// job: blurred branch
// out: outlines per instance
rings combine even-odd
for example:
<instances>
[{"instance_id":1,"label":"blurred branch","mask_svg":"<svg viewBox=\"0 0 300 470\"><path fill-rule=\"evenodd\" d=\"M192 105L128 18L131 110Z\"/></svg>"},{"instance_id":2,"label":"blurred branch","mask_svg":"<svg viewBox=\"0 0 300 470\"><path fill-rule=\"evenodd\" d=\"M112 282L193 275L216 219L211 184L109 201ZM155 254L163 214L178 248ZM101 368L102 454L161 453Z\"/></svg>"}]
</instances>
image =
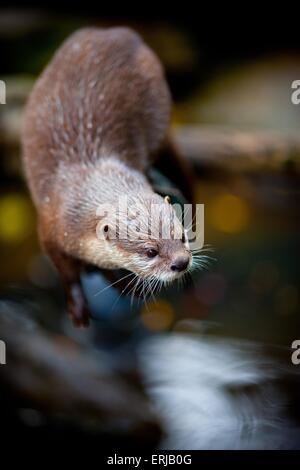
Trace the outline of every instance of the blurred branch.
<instances>
[{"instance_id":1,"label":"blurred branch","mask_svg":"<svg viewBox=\"0 0 300 470\"><path fill-rule=\"evenodd\" d=\"M298 172L300 168L300 139L298 135L265 130L249 131L227 127L202 125L179 125L174 128L174 136L182 152L192 163L196 169L218 170L232 172L278 172L288 169ZM19 141L22 111L32 85L32 80L21 78L10 79L7 88L7 104L1 107L0 122L0 146L5 147L5 153L10 153L16 155L19 151Z\"/></svg>"},{"instance_id":2,"label":"blurred branch","mask_svg":"<svg viewBox=\"0 0 300 470\"><path fill-rule=\"evenodd\" d=\"M231 128L225 128L214 126L187 125L183 126L176 126L174 134L176 141L184 155L192 162L196 169L204 168L237 172L281 171L287 168L299 171L300 167L300 137L295 135L291 136L285 135L270 131L243 131Z\"/></svg>"}]
</instances>

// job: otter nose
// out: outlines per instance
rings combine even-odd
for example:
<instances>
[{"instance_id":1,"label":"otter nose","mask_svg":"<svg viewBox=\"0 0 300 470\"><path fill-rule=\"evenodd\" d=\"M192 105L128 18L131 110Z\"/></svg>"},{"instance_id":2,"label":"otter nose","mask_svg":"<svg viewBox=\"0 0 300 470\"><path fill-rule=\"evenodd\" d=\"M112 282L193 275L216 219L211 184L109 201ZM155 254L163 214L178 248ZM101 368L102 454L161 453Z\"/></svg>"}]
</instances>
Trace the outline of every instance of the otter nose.
<instances>
[{"instance_id":1,"label":"otter nose","mask_svg":"<svg viewBox=\"0 0 300 470\"><path fill-rule=\"evenodd\" d=\"M171 266L171 270L174 271L180 272L183 271L187 268L189 261L189 257L178 257L173 263Z\"/></svg>"}]
</instances>

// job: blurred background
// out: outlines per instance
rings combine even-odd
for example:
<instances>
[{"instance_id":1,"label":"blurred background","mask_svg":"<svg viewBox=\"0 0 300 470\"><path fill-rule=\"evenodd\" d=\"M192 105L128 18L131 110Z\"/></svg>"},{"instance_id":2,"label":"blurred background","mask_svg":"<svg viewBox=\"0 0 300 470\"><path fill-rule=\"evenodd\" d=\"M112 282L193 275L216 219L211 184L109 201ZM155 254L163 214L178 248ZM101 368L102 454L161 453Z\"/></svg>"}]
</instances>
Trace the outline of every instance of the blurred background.
<instances>
[{"instance_id":1,"label":"blurred background","mask_svg":"<svg viewBox=\"0 0 300 470\"><path fill-rule=\"evenodd\" d=\"M92 441L101 435L107 445L129 446L138 442L146 446L167 445L174 448L234 448L235 444L213 435L230 426L239 436L237 448L296 448L300 441L298 429L299 407L294 399L298 379L295 365L290 372L290 344L300 336L299 293L299 199L300 107L291 103L291 83L300 78L300 41L291 23L287 34L278 34L277 22L267 29L263 20L249 26L241 21L233 24L191 14L119 12L95 11L77 2L60 1L60 9L13 6L0 8L0 79L6 82L6 105L0 105L0 249L1 257L0 338L7 342L7 365L0 369L3 399L2 416L20 437L28 432L51 439L63 432L73 439ZM100 26L127 25L137 30L157 54L163 63L174 100L173 121L174 135L197 176L196 200L205 204L205 241L212 249L209 269L194 274L184 287L163 291L154 304L150 298L146 306L137 300L130 309L130 299L111 288L96 295L109 284L100 273L82 274L94 319L89 331L75 331L65 316L62 292L56 273L39 248L36 231L36 216L22 174L19 139L23 108L33 83L64 39L75 30L86 25ZM197 408L200 422L203 411L198 409L197 399L206 404L205 411L232 406L234 410L213 426L213 413L204 420L206 428L213 428L211 441L204 441L204 433L188 440L198 426L189 414ZM231 386L248 382L262 388L262 395L254 395L247 389L210 399L214 387L226 388L221 371L226 359L233 368L228 374ZM193 398L183 388L181 401L176 393L180 384L172 381L190 366L187 383L195 381ZM205 397L196 376L206 377L205 363L214 357L211 367L218 380L212 381ZM260 441L240 434L250 421L260 427ZM278 437L265 441L275 420L279 436L287 429L285 444ZM158 382L168 382L170 389L165 398ZM265 401L275 405L269 415L264 416ZM174 405L164 415L160 406L165 401ZM265 382L277 381L265 398ZM286 407L288 419L276 414ZM237 405L237 396L249 397ZM237 420L232 423L232 412Z\"/></svg>"}]
</instances>

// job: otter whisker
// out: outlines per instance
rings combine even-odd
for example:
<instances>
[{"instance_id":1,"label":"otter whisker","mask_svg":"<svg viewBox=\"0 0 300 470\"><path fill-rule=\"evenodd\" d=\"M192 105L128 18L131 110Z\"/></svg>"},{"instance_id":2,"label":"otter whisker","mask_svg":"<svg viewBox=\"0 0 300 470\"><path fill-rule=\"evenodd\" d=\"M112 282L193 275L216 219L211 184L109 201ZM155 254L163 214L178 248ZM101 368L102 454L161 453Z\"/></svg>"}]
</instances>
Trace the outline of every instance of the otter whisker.
<instances>
[{"instance_id":1,"label":"otter whisker","mask_svg":"<svg viewBox=\"0 0 300 470\"><path fill-rule=\"evenodd\" d=\"M145 304L147 310L149 310L148 307L147 300L146 302L145 293L146 281L147 280L143 279L142 290L142 294L143 300Z\"/></svg>"},{"instance_id":2,"label":"otter whisker","mask_svg":"<svg viewBox=\"0 0 300 470\"><path fill-rule=\"evenodd\" d=\"M146 297L150 294L150 297L153 297L153 293L151 289L152 277L151 277L145 282L147 282L146 293L145 291Z\"/></svg>"},{"instance_id":3,"label":"otter whisker","mask_svg":"<svg viewBox=\"0 0 300 470\"><path fill-rule=\"evenodd\" d=\"M194 259L193 262L193 266L191 267L204 266L210 266L210 263L207 261L203 260L200 258L198 259Z\"/></svg>"},{"instance_id":4,"label":"otter whisker","mask_svg":"<svg viewBox=\"0 0 300 470\"><path fill-rule=\"evenodd\" d=\"M150 295L154 302L156 302L155 291L158 281L158 280L155 276L151 276L149 279L149 288L148 293L150 293Z\"/></svg>"},{"instance_id":5,"label":"otter whisker","mask_svg":"<svg viewBox=\"0 0 300 470\"><path fill-rule=\"evenodd\" d=\"M192 255L193 257L198 256L207 257L213 259L209 254L206 254L211 252L207 251L200 250L198 251L192 251Z\"/></svg>"},{"instance_id":6,"label":"otter whisker","mask_svg":"<svg viewBox=\"0 0 300 470\"><path fill-rule=\"evenodd\" d=\"M213 247L210 245L205 245L199 248L192 248L190 251L193 253L211 253L215 251Z\"/></svg>"},{"instance_id":7,"label":"otter whisker","mask_svg":"<svg viewBox=\"0 0 300 470\"><path fill-rule=\"evenodd\" d=\"M192 271L189 269L186 273L186 280L189 276L189 278L192 282L194 287L196 287L196 283L194 278L192 274Z\"/></svg>"},{"instance_id":8,"label":"otter whisker","mask_svg":"<svg viewBox=\"0 0 300 470\"><path fill-rule=\"evenodd\" d=\"M111 309L113 312L113 309L116 305L120 298L126 291L127 289L135 279L137 276L137 275L133 273L131 273L135 275L134 276L130 281L124 288L121 292L120 294L114 302Z\"/></svg>"},{"instance_id":9,"label":"otter whisker","mask_svg":"<svg viewBox=\"0 0 300 470\"><path fill-rule=\"evenodd\" d=\"M193 259L197 260L201 260L202 261L210 264L213 261L217 261L217 259L208 255L196 254L198 255L193 255Z\"/></svg>"},{"instance_id":10,"label":"otter whisker","mask_svg":"<svg viewBox=\"0 0 300 470\"><path fill-rule=\"evenodd\" d=\"M163 280L159 279L161 280L159 280L158 293L160 293L160 290L161 292L163 286L165 285Z\"/></svg>"},{"instance_id":11,"label":"otter whisker","mask_svg":"<svg viewBox=\"0 0 300 470\"><path fill-rule=\"evenodd\" d=\"M149 297L150 290L151 288L150 279L145 279L145 285L144 298L145 304L147 304L147 300Z\"/></svg>"},{"instance_id":12,"label":"otter whisker","mask_svg":"<svg viewBox=\"0 0 300 470\"><path fill-rule=\"evenodd\" d=\"M152 276L149 276L151 277L145 279L146 288L145 291L145 295L144 299L146 304L147 304L147 298L149 295L150 293L150 297L154 300L152 301L156 302L156 297L155 299L153 288L155 283L157 282L156 277Z\"/></svg>"},{"instance_id":13,"label":"otter whisker","mask_svg":"<svg viewBox=\"0 0 300 470\"><path fill-rule=\"evenodd\" d=\"M140 287L138 295L138 306L140 303L142 299L144 302L144 297L145 283L145 279L141 277L140 278L140 283L139 281Z\"/></svg>"},{"instance_id":14,"label":"otter whisker","mask_svg":"<svg viewBox=\"0 0 300 470\"><path fill-rule=\"evenodd\" d=\"M158 292L159 292L160 279L158 279L160 278L156 279L154 286L154 293L157 288Z\"/></svg>"},{"instance_id":15,"label":"otter whisker","mask_svg":"<svg viewBox=\"0 0 300 470\"><path fill-rule=\"evenodd\" d=\"M132 310L133 307L134 293L137 286L139 280L137 276L136 281L130 290L129 289L128 295L130 295L130 306Z\"/></svg>"},{"instance_id":16,"label":"otter whisker","mask_svg":"<svg viewBox=\"0 0 300 470\"><path fill-rule=\"evenodd\" d=\"M201 257L198 259L194 259L193 261L192 268L196 267L197 266L205 266L210 267L212 263L213 260L208 260L202 259Z\"/></svg>"},{"instance_id":17,"label":"otter whisker","mask_svg":"<svg viewBox=\"0 0 300 470\"><path fill-rule=\"evenodd\" d=\"M155 291L157 284L157 280L154 276L152 280L152 285L151 290L152 288L152 297L155 304L156 302Z\"/></svg>"},{"instance_id":18,"label":"otter whisker","mask_svg":"<svg viewBox=\"0 0 300 470\"><path fill-rule=\"evenodd\" d=\"M134 273L130 273L126 275L109 285L104 288L95 294L94 295L94 296L98 296L99 295L108 289L125 279L129 277L130 276L134 275Z\"/></svg>"},{"instance_id":19,"label":"otter whisker","mask_svg":"<svg viewBox=\"0 0 300 470\"><path fill-rule=\"evenodd\" d=\"M141 278L140 278L137 276L136 282L134 286L133 287L130 292L132 292L131 297L131 309L133 305L133 302L136 290L137 289L139 284L140 284Z\"/></svg>"},{"instance_id":20,"label":"otter whisker","mask_svg":"<svg viewBox=\"0 0 300 470\"><path fill-rule=\"evenodd\" d=\"M208 270L210 268L210 264L205 262L201 262L200 260L195 260L195 261L192 266L192 268L193 270L198 269Z\"/></svg>"}]
</instances>

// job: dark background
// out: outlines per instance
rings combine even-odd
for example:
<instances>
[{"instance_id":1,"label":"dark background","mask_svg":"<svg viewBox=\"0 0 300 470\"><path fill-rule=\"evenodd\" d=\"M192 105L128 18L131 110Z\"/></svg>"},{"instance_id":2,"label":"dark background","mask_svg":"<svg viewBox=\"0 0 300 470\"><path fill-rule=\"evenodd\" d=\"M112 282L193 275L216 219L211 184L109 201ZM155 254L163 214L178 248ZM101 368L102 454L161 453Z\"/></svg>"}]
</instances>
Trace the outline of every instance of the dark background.
<instances>
[{"instance_id":1,"label":"dark background","mask_svg":"<svg viewBox=\"0 0 300 470\"><path fill-rule=\"evenodd\" d=\"M91 294L101 286L98 277L86 281L95 319L90 333L75 333L65 317L63 300L59 281L54 271L40 251L36 233L36 215L23 177L19 133L22 111L32 85L61 42L76 29L88 25L102 26L125 25L136 28L163 61L174 101L173 123L175 127L194 125L211 129L217 133L219 128L260 132L273 132L288 139L298 135L300 112L290 101L290 81L300 78L300 52L299 13L293 5L270 6L264 13L262 5L254 7L252 2L230 7L187 2L179 6L146 2L138 8L134 5L62 1L31 4L2 2L0 10L0 78L7 82L7 105L0 107L0 250L1 264L0 279L3 313L11 304L21 314L33 316L43 334L51 333L53 340L67 356L70 348L65 338L70 338L77 344L88 344L109 355L102 358L108 368L136 372L135 347L151 336L162 334L169 338L178 332L196 336L208 332L231 343L234 338L240 341L250 340L267 348L277 345L286 353L284 365L289 365L291 341L300 337L299 292L299 174L291 163L300 156L289 155L281 171L258 170L250 172L240 171L230 174L211 171L197 171L197 202L205 204L205 242L213 247L213 259L208 271L195 273L193 282L188 282L183 290L172 289L161 294L156 305L140 305L131 313L126 299L120 299L114 312L103 306L115 301L115 293L102 299L99 306ZM20 441L30 428L30 437L43 436L47 439L60 439L65 433L78 444L83 439L79 422L62 423L52 411L47 410L47 399L42 403L23 393L17 378L5 379L3 404L2 413ZM128 441L113 431L104 436L103 446L116 442L126 448ZM48 388L59 388L54 371L50 368ZM289 409L290 414L299 418L299 408L295 405ZM99 435L85 435L85 439L96 444ZM10 359L22 365L22 352ZM26 340L31 344L39 344L34 334ZM289 390L291 381L283 379L283 389ZM247 390L253 399L253 390ZM200 357L196 360L204 367Z\"/></svg>"}]
</instances>

